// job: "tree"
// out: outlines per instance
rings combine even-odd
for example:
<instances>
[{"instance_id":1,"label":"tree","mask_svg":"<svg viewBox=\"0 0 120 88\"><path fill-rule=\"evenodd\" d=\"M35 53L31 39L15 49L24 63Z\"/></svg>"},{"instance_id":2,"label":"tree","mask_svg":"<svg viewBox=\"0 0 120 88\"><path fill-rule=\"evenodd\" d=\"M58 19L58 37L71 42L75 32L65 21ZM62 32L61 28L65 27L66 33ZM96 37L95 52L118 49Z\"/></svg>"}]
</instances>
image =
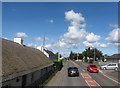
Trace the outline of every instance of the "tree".
<instances>
[{"instance_id":1,"label":"tree","mask_svg":"<svg viewBox=\"0 0 120 88\"><path fill-rule=\"evenodd\" d=\"M77 60L77 53L75 53L71 51L70 55L69 56L70 59L73 60Z\"/></svg>"},{"instance_id":2,"label":"tree","mask_svg":"<svg viewBox=\"0 0 120 88\"><path fill-rule=\"evenodd\" d=\"M89 46L89 48L85 49L86 50L82 52L83 56L84 56L86 61L87 61L87 57L92 58L94 58L94 52L95 52L95 60L96 62L97 58L100 60L102 56L103 58L103 53L99 50L97 48L93 49L92 50ZM95 50L95 51L94 51L94 50Z\"/></svg>"},{"instance_id":3,"label":"tree","mask_svg":"<svg viewBox=\"0 0 120 88\"><path fill-rule=\"evenodd\" d=\"M78 58L79 59L83 59L83 54L81 53L77 54L79 55Z\"/></svg>"}]
</instances>

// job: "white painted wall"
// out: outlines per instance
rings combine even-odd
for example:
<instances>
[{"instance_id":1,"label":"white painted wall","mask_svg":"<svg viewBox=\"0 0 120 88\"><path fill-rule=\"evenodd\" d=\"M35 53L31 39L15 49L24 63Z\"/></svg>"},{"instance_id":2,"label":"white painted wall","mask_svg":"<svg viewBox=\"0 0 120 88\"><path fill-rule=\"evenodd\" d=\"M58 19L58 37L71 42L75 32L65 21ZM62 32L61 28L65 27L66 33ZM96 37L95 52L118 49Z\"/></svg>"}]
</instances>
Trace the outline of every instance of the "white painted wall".
<instances>
[{"instance_id":1,"label":"white painted wall","mask_svg":"<svg viewBox=\"0 0 120 88\"><path fill-rule=\"evenodd\" d=\"M44 51L44 47L42 46L38 46L37 49L44 53L49 59L49 54L48 53Z\"/></svg>"},{"instance_id":2,"label":"white painted wall","mask_svg":"<svg viewBox=\"0 0 120 88\"><path fill-rule=\"evenodd\" d=\"M21 45L23 45L23 39L21 38L14 38L14 42L19 43Z\"/></svg>"},{"instance_id":3,"label":"white painted wall","mask_svg":"<svg viewBox=\"0 0 120 88\"><path fill-rule=\"evenodd\" d=\"M46 68L41 69L32 73L26 75L27 79L26 77L26 86L28 86L38 80L48 72L52 69L51 65L50 67L46 67L48 68L46 72ZM3 86L7 85L10 86L22 86L22 76L15 78L11 80L9 80L3 83ZM34 74L34 76L33 80L31 80L32 74ZM17 78L19 79L19 82L16 82Z\"/></svg>"}]
</instances>

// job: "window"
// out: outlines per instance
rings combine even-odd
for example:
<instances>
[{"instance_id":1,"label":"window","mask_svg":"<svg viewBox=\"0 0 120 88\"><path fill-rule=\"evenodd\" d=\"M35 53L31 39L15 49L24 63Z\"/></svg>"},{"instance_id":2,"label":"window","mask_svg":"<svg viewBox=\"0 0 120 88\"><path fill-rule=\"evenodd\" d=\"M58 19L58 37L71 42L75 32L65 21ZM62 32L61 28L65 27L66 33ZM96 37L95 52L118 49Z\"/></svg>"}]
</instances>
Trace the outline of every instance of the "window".
<instances>
[{"instance_id":1,"label":"window","mask_svg":"<svg viewBox=\"0 0 120 88\"><path fill-rule=\"evenodd\" d=\"M35 81L34 80L34 73L32 73L31 76L31 82Z\"/></svg>"},{"instance_id":2,"label":"window","mask_svg":"<svg viewBox=\"0 0 120 88\"><path fill-rule=\"evenodd\" d=\"M19 82L19 78L18 79L17 77L16 82Z\"/></svg>"},{"instance_id":3,"label":"window","mask_svg":"<svg viewBox=\"0 0 120 88\"><path fill-rule=\"evenodd\" d=\"M9 88L9 86L7 85L3 86L1 87L3 88Z\"/></svg>"},{"instance_id":4,"label":"window","mask_svg":"<svg viewBox=\"0 0 120 88\"><path fill-rule=\"evenodd\" d=\"M108 64L108 66L112 66L112 64Z\"/></svg>"},{"instance_id":5,"label":"window","mask_svg":"<svg viewBox=\"0 0 120 88\"><path fill-rule=\"evenodd\" d=\"M112 64L112 66L116 66L116 64Z\"/></svg>"}]
</instances>

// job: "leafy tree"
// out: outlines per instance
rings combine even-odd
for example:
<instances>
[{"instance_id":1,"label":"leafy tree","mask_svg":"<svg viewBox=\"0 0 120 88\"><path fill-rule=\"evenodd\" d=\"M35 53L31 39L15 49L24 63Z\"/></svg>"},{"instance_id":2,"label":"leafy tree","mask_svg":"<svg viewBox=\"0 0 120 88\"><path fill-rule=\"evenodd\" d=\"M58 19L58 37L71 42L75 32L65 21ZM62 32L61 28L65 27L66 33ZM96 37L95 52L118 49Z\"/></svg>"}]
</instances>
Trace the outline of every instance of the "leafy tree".
<instances>
[{"instance_id":1,"label":"leafy tree","mask_svg":"<svg viewBox=\"0 0 120 88\"><path fill-rule=\"evenodd\" d=\"M92 58L94 58L94 51L95 53L95 61L96 61L98 57L98 60L102 59L100 58L103 57L103 53L99 50L97 48L93 49L90 48L90 47L86 49L84 49L86 50L82 52L83 56L84 56L86 61L87 61L87 57Z\"/></svg>"},{"instance_id":2,"label":"leafy tree","mask_svg":"<svg viewBox=\"0 0 120 88\"><path fill-rule=\"evenodd\" d=\"M81 53L77 54L79 55L78 58L79 59L83 59L83 54Z\"/></svg>"}]
</instances>

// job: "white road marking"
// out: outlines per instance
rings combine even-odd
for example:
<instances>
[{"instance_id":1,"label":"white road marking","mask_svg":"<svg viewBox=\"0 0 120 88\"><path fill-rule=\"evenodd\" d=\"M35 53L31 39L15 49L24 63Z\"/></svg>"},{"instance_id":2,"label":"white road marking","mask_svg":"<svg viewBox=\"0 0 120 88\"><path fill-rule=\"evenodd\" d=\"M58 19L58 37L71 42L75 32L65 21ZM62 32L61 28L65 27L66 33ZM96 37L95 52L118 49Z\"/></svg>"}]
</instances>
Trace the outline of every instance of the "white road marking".
<instances>
[{"instance_id":1,"label":"white road marking","mask_svg":"<svg viewBox=\"0 0 120 88\"><path fill-rule=\"evenodd\" d=\"M82 69L83 72L86 72L84 71L86 70Z\"/></svg>"},{"instance_id":2,"label":"white road marking","mask_svg":"<svg viewBox=\"0 0 120 88\"><path fill-rule=\"evenodd\" d=\"M95 80L93 80L98 86L102 88Z\"/></svg>"},{"instance_id":3,"label":"white road marking","mask_svg":"<svg viewBox=\"0 0 120 88\"><path fill-rule=\"evenodd\" d=\"M82 76L84 78L83 74L81 73L80 73Z\"/></svg>"},{"instance_id":4,"label":"white road marking","mask_svg":"<svg viewBox=\"0 0 120 88\"><path fill-rule=\"evenodd\" d=\"M102 74L102 75L115 82L119 84L120 84L120 82L117 81L104 74ZM104 73L102 71L99 72Z\"/></svg>"},{"instance_id":5,"label":"white road marking","mask_svg":"<svg viewBox=\"0 0 120 88\"><path fill-rule=\"evenodd\" d=\"M103 73L100 69L99 72Z\"/></svg>"},{"instance_id":6,"label":"white road marking","mask_svg":"<svg viewBox=\"0 0 120 88\"><path fill-rule=\"evenodd\" d=\"M85 80L85 81L89 87L90 87L89 83Z\"/></svg>"}]
</instances>

